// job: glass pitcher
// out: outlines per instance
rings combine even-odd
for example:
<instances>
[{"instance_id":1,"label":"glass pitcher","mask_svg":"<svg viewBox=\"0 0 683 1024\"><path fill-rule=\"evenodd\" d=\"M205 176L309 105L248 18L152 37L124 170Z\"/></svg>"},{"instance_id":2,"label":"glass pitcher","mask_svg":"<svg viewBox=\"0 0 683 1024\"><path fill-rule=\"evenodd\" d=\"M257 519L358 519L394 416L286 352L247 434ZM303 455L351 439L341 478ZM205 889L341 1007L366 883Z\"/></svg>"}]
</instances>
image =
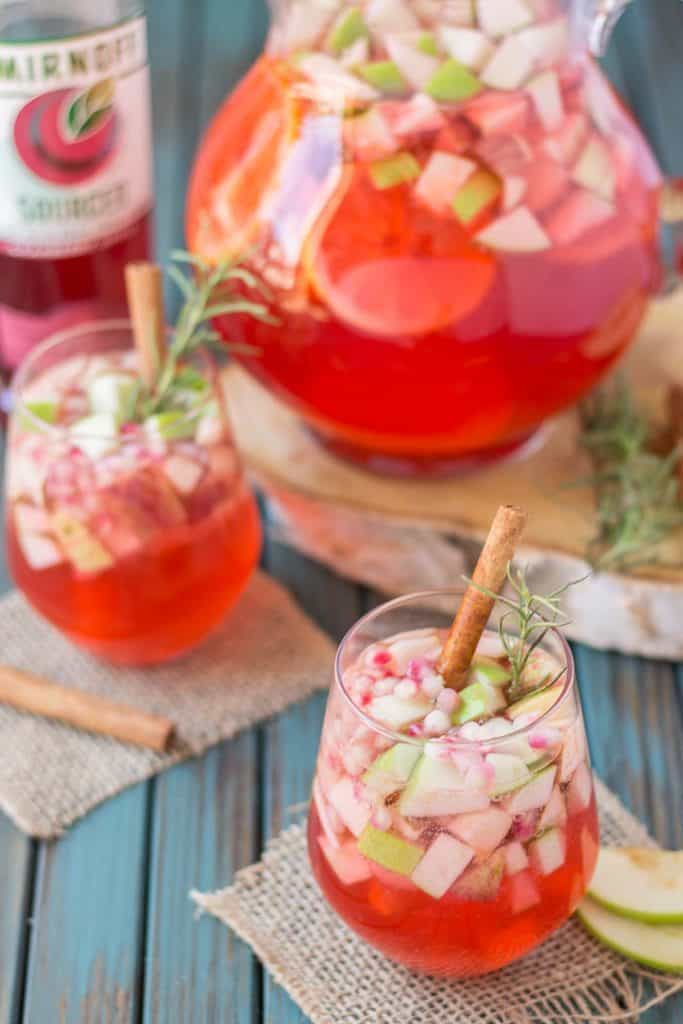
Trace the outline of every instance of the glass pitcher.
<instances>
[{"instance_id":1,"label":"glass pitcher","mask_svg":"<svg viewBox=\"0 0 683 1024\"><path fill-rule=\"evenodd\" d=\"M269 288L275 323L230 322L231 335L252 348L242 361L260 381L294 406L329 448L370 468L406 474L451 472L510 454L531 440L546 419L576 401L599 380L625 350L662 278L658 242L659 171L646 142L593 59L626 0L274 0L274 20L266 52L219 111L200 149L189 192L187 229L190 249L213 262L229 256L244 260Z\"/></svg>"}]
</instances>

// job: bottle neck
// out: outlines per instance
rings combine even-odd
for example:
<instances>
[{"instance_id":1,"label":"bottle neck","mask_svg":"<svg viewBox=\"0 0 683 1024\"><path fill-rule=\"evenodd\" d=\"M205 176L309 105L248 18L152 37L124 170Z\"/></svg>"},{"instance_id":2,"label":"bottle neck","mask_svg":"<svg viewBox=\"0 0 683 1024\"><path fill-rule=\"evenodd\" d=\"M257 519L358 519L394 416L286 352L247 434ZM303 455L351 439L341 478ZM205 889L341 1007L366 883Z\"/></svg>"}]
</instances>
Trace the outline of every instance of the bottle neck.
<instances>
[{"instance_id":1,"label":"bottle neck","mask_svg":"<svg viewBox=\"0 0 683 1024\"><path fill-rule=\"evenodd\" d=\"M97 4L89 0L60 0L59 4L55 4L55 0L0 0L0 40L7 42L25 42L53 38L62 38L89 31L111 27L129 18L140 15L144 12L144 3L140 0L98 0Z\"/></svg>"}]
</instances>

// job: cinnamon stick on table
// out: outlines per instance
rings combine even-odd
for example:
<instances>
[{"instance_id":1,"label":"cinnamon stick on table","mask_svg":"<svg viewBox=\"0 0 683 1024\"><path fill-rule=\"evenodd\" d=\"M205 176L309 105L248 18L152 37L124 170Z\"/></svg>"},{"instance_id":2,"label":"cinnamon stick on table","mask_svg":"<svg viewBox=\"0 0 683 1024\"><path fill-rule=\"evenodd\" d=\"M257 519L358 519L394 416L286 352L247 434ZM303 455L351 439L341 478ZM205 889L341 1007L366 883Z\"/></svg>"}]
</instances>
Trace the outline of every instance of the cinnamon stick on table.
<instances>
[{"instance_id":1,"label":"cinnamon stick on table","mask_svg":"<svg viewBox=\"0 0 683 1024\"><path fill-rule=\"evenodd\" d=\"M447 686L457 690L463 687L476 648L492 612L495 601L470 583L464 594L437 665L437 671L444 677ZM516 506L501 506L495 516L488 536L472 577L473 583L498 595L504 584L507 568L526 523L526 513Z\"/></svg>"},{"instance_id":2,"label":"cinnamon stick on table","mask_svg":"<svg viewBox=\"0 0 683 1024\"><path fill-rule=\"evenodd\" d=\"M174 726L170 720L143 712L129 706L114 703L102 698L49 681L12 667L0 665L0 701L19 710L58 720L84 730L107 736L161 753L166 751L173 736Z\"/></svg>"},{"instance_id":3,"label":"cinnamon stick on table","mask_svg":"<svg viewBox=\"0 0 683 1024\"><path fill-rule=\"evenodd\" d=\"M162 276L161 269L158 265L147 262L129 263L124 270L129 311L132 323L135 345L139 355L140 371L145 386L151 390L155 385L162 362L165 345L165 321L163 303Z\"/></svg>"}]
</instances>

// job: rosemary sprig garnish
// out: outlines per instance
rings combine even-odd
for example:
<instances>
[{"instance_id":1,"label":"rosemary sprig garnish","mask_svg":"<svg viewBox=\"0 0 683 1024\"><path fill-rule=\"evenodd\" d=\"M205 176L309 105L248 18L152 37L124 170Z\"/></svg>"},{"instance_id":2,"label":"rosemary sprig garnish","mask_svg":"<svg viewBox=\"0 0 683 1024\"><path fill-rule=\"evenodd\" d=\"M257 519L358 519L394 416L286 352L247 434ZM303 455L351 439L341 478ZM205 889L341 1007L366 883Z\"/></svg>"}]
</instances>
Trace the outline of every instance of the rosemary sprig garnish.
<instances>
[{"instance_id":1,"label":"rosemary sprig garnish","mask_svg":"<svg viewBox=\"0 0 683 1024\"><path fill-rule=\"evenodd\" d=\"M215 317L245 313L263 322L274 322L263 304L244 298L235 292L234 285L240 283L255 292L263 294L265 289L252 273L232 260L226 260L212 267L200 257L183 251L173 251L170 256L175 262L192 268L192 274L184 274L177 265L168 266L168 274L181 291L184 300L174 328L171 342L167 349L153 390L143 401L143 415L148 416L156 412L168 402L176 385L182 385L183 364L203 347L225 352L226 345L211 323ZM236 351L237 345L228 345L228 351Z\"/></svg>"},{"instance_id":2,"label":"rosemary sprig garnish","mask_svg":"<svg viewBox=\"0 0 683 1024\"><path fill-rule=\"evenodd\" d=\"M625 380L619 379L611 389L601 389L583 402L580 408L582 427L580 443L592 460L596 472L588 479L594 489L597 511L597 530L587 552L589 561L597 569L627 570L658 561L657 546L683 523L683 504L681 500L678 467L681 451L678 444L670 452L662 453L653 450L654 432L646 417L638 410Z\"/></svg>"},{"instance_id":3,"label":"rosemary sprig garnish","mask_svg":"<svg viewBox=\"0 0 683 1024\"><path fill-rule=\"evenodd\" d=\"M532 593L527 583L526 570L520 569L514 570L508 563L506 576L514 595L494 594L465 577L466 582L495 600L507 609L501 616L498 625L499 636L509 661L512 680L508 690L508 700L513 701L522 693L539 692L554 684L564 672L564 668L553 678L544 681L533 691L524 691L523 675L532 654L543 641L550 629L562 629L572 621L561 616L561 597L573 586L584 581L587 577L571 581L547 595Z\"/></svg>"}]
</instances>

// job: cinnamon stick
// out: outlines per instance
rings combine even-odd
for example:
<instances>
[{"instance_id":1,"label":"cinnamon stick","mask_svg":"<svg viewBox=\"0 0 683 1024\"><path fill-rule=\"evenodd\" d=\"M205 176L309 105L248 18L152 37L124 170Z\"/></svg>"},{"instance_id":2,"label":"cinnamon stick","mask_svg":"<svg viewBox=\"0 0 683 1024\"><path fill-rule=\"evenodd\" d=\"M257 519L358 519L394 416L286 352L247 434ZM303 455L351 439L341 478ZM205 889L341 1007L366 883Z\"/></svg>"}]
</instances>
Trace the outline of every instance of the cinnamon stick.
<instances>
[{"instance_id":1,"label":"cinnamon stick","mask_svg":"<svg viewBox=\"0 0 683 1024\"><path fill-rule=\"evenodd\" d=\"M495 604L495 600L470 584L464 594L437 665L437 670L444 678L447 686L457 690L463 687L476 648ZM526 513L514 506L501 506L496 514L472 577L473 583L485 588L495 594L499 593L505 581L507 567L512 558L518 541L526 523Z\"/></svg>"},{"instance_id":2,"label":"cinnamon stick","mask_svg":"<svg viewBox=\"0 0 683 1024\"><path fill-rule=\"evenodd\" d=\"M162 276L161 269L158 265L146 262L129 263L125 269L126 291L135 344L139 356L140 372L143 382L148 389L153 389L162 363L165 344L165 321L163 303Z\"/></svg>"},{"instance_id":3,"label":"cinnamon stick","mask_svg":"<svg viewBox=\"0 0 683 1024\"><path fill-rule=\"evenodd\" d=\"M107 736L161 753L166 751L173 735L174 727L171 721L161 717L145 713L126 705L114 703L102 698L60 685L12 667L0 665L0 701L19 710L58 720L84 730Z\"/></svg>"}]
</instances>

